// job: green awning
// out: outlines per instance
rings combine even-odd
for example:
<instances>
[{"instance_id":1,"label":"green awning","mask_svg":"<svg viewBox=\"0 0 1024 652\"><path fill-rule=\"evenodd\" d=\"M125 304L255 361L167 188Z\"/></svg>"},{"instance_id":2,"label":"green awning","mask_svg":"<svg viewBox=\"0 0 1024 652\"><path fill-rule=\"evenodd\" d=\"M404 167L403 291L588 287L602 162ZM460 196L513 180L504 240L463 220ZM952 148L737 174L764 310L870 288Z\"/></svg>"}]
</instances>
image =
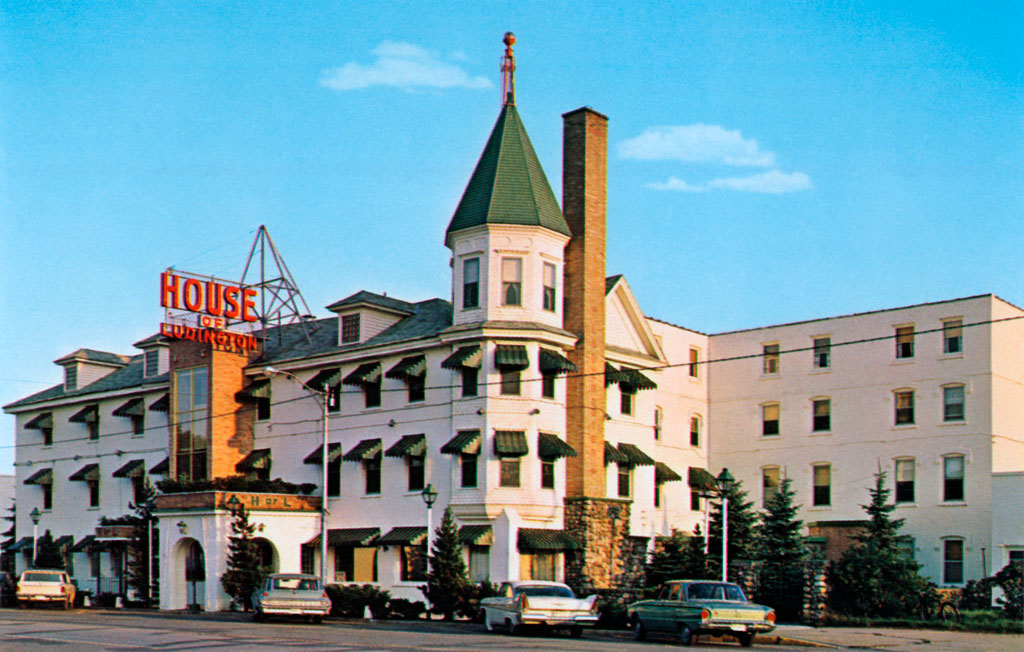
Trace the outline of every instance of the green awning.
<instances>
[{"instance_id":1,"label":"green awning","mask_svg":"<svg viewBox=\"0 0 1024 652\"><path fill-rule=\"evenodd\" d=\"M613 445L606 441L605 444L605 465L610 463L623 464L628 463L628 457Z\"/></svg>"},{"instance_id":2,"label":"green awning","mask_svg":"<svg viewBox=\"0 0 1024 652\"><path fill-rule=\"evenodd\" d=\"M463 454L474 455L479 453L481 439L479 430L468 430L461 431L444 445L441 449L441 454L459 455Z\"/></svg>"},{"instance_id":3,"label":"green awning","mask_svg":"<svg viewBox=\"0 0 1024 652\"><path fill-rule=\"evenodd\" d=\"M87 406L69 418L69 422L84 423L94 423L98 421L98 405L94 404Z\"/></svg>"},{"instance_id":4,"label":"green awning","mask_svg":"<svg viewBox=\"0 0 1024 652\"><path fill-rule=\"evenodd\" d=\"M405 435L397 442L387 449L384 456L397 458L404 457L420 457L425 455L426 445L426 439L424 434L416 434L412 435Z\"/></svg>"},{"instance_id":5,"label":"green awning","mask_svg":"<svg viewBox=\"0 0 1024 652\"><path fill-rule=\"evenodd\" d=\"M69 477L69 481L90 481L99 479L99 465L96 463L93 463L85 465Z\"/></svg>"},{"instance_id":6,"label":"green awning","mask_svg":"<svg viewBox=\"0 0 1024 652\"><path fill-rule=\"evenodd\" d=\"M404 379L423 376L426 371L426 365L425 356L423 354L406 357L387 371L385 376L389 378L400 379Z\"/></svg>"},{"instance_id":7,"label":"green awning","mask_svg":"<svg viewBox=\"0 0 1024 652\"><path fill-rule=\"evenodd\" d=\"M529 358L525 346L519 345L497 345L495 353L495 365L502 368L510 370L522 370L529 367Z\"/></svg>"},{"instance_id":8,"label":"green awning","mask_svg":"<svg viewBox=\"0 0 1024 652\"><path fill-rule=\"evenodd\" d=\"M341 381L341 372L340 368L329 369L321 370L306 383L310 387L322 391L326 388L339 384Z\"/></svg>"},{"instance_id":9,"label":"green awning","mask_svg":"<svg viewBox=\"0 0 1024 652\"><path fill-rule=\"evenodd\" d=\"M342 529L329 529L327 535L328 544L334 546L361 547L369 547L375 544L375 540L379 537L380 532L380 528L346 528ZM318 546L320 543L320 535L318 534L304 544L310 546Z\"/></svg>"},{"instance_id":10,"label":"green awning","mask_svg":"<svg viewBox=\"0 0 1024 652\"><path fill-rule=\"evenodd\" d=\"M72 552L83 552L87 551L91 548L95 541L95 535L87 535L77 542L72 548Z\"/></svg>"},{"instance_id":11,"label":"green awning","mask_svg":"<svg viewBox=\"0 0 1024 652\"><path fill-rule=\"evenodd\" d=\"M266 448L262 449L254 449L235 465L236 472L241 473L245 473L258 470L269 470L271 467L271 449Z\"/></svg>"},{"instance_id":12,"label":"green awning","mask_svg":"<svg viewBox=\"0 0 1024 652\"><path fill-rule=\"evenodd\" d=\"M62 549L73 545L74 541L74 535L63 535L54 541L55 546L59 549Z\"/></svg>"},{"instance_id":13,"label":"green awning","mask_svg":"<svg viewBox=\"0 0 1024 652\"><path fill-rule=\"evenodd\" d=\"M441 367L447 369L456 370L462 368L480 368L482 360L482 350L480 345L472 345L459 348L441 363Z\"/></svg>"},{"instance_id":14,"label":"green awning","mask_svg":"<svg viewBox=\"0 0 1024 652\"><path fill-rule=\"evenodd\" d=\"M577 371L577 366L558 352L547 349L541 348L539 358L539 364L542 374L549 375L556 375L564 373L569 373Z\"/></svg>"},{"instance_id":15,"label":"green awning","mask_svg":"<svg viewBox=\"0 0 1024 652\"><path fill-rule=\"evenodd\" d=\"M688 474L688 484L691 488L696 489L717 490L717 481L714 475L702 468L698 467L689 467Z\"/></svg>"},{"instance_id":16,"label":"green awning","mask_svg":"<svg viewBox=\"0 0 1024 652\"><path fill-rule=\"evenodd\" d=\"M266 399L271 397L271 381L267 378L262 378L256 380L235 394L236 401L243 402L256 402L257 399Z\"/></svg>"},{"instance_id":17,"label":"green awning","mask_svg":"<svg viewBox=\"0 0 1024 652\"><path fill-rule=\"evenodd\" d=\"M169 412L169 408L170 402L169 393L164 393L161 397L149 405L149 409L152 411L163 412Z\"/></svg>"},{"instance_id":18,"label":"green awning","mask_svg":"<svg viewBox=\"0 0 1024 652\"><path fill-rule=\"evenodd\" d=\"M619 370L609 363L605 362L605 384L606 386L624 381L626 378Z\"/></svg>"},{"instance_id":19,"label":"green awning","mask_svg":"<svg viewBox=\"0 0 1024 652\"><path fill-rule=\"evenodd\" d=\"M494 443L494 454L500 457L520 457L528 454L529 451L525 433L521 431L502 431L500 430L495 432Z\"/></svg>"},{"instance_id":20,"label":"green awning","mask_svg":"<svg viewBox=\"0 0 1024 652\"><path fill-rule=\"evenodd\" d=\"M655 480L656 484L661 484L667 482L679 481L683 478L667 465L661 462L656 462L655 467Z\"/></svg>"},{"instance_id":21,"label":"green awning","mask_svg":"<svg viewBox=\"0 0 1024 652\"><path fill-rule=\"evenodd\" d=\"M34 429L38 430L49 429L53 428L52 412L45 412L38 415L25 424L25 429Z\"/></svg>"},{"instance_id":22,"label":"green awning","mask_svg":"<svg viewBox=\"0 0 1024 652\"><path fill-rule=\"evenodd\" d=\"M528 528L519 528L517 539L517 547L520 552L545 551L557 551L576 550L582 547L575 537L564 530L559 530Z\"/></svg>"},{"instance_id":23,"label":"green awning","mask_svg":"<svg viewBox=\"0 0 1024 652\"><path fill-rule=\"evenodd\" d=\"M637 466L649 465L652 466L656 464L655 460L646 454L635 445L621 442L618 446L619 451L627 457L627 464Z\"/></svg>"},{"instance_id":24,"label":"green awning","mask_svg":"<svg viewBox=\"0 0 1024 652\"><path fill-rule=\"evenodd\" d=\"M145 410L144 401L142 397L135 397L121 405L112 412L113 416L124 417L133 417L144 416Z\"/></svg>"},{"instance_id":25,"label":"green awning","mask_svg":"<svg viewBox=\"0 0 1024 652\"><path fill-rule=\"evenodd\" d=\"M348 461L363 461L374 457L380 454L382 446L380 438L368 439L361 441L347 453L343 456L343 460Z\"/></svg>"},{"instance_id":26,"label":"green awning","mask_svg":"<svg viewBox=\"0 0 1024 652\"><path fill-rule=\"evenodd\" d=\"M538 456L542 458L555 459L562 457L576 457L578 452L556 435L548 433L539 433L538 438Z\"/></svg>"},{"instance_id":27,"label":"green awning","mask_svg":"<svg viewBox=\"0 0 1024 652\"><path fill-rule=\"evenodd\" d=\"M149 470L150 475L167 475L169 472L169 458L166 458L160 462Z\"/></svg>"},{"instance_id":28,"label":"green awning","mask_svg":"<svg viewBox=\"0 0 1024 652\"><path fill-rule=\"evenodd\" d=\"M362 364L355 370L343 378L342 383L348 385L359 385L376 383L380 381L381 365L379 361L375 361Z\"/></svg>"},{"instance_id":29,"label":"green awning","mask_svg":"<svg viewBox=\"0 0 1024 652\"><path fill-rule=\"evenodd\" d=\"M142 459L135 459L128 462L118 469L111 475L116 478L122 478L139 476L145 473L145 461Z\"/></svg>"},{"instance_id":30,"label":"green awning","mask_svg":"<svg viewBox=\"0 0 1024 652\"><path fill-rule=\"evenodd\" d=\"M459 542L465 545L493 545L494 541L493 531L491 525L466 525L461 527L458 533Z\"/></svg>"},{"instance_id":31,"label":"green awning","mask_svg":"<svg viewBox=\"0 0 1024 652\"><path fill-rule=\"evenodd\" d=\"M322 444L319 445L308 455L303 460L305 464L320 465L322 456ZM342 448L340 443L328 443L328 462L334 462L339 458L342 452Z\"/></svg>"},{"instance_id":32,"label":"green awning","mask_svg":"<svg viewBox=\"0 0 1024 652\"><path fill-rule=\"evenodd\" d=\"M639 390L645 390L656 389L657 385L649 378L638 370L624 367L620 371L622 377L619 382Z\"/></svg>"},{"instance_id":33,"label":"green awning","mask_svg":"<svg viewBox=\"0 0 1024 652\"><path fill-rule=\"evenodd\" d=\"M48 484L52 485L53 472L52 468L46 468L38 471L23 481L23 484L30 485L39 485Z\"/></svg>"},{"instance_id":34,"label":"green awning","mask_svg":"<svg viewBox=\"0 0 1024 652\"><path fill-rule=\"evenodd\" d=\"M26 549L32 551L34 542L32 536L24 536L16 543L7 548L7 552L18 552Z\"/></svg>"},{"instance_id":35,"label":"green awning","mask_svg":"<svg viewBox=\"0 0 1024 652\"><path fill-rule=\"evenodd\" d=\"M415 546L425 544L427 535L427 528L422 526L408 526L406 527L396 527L392 529L377 541L377 545L382 546L386 545L395 546Z\"/></svg>"}]
</instances>

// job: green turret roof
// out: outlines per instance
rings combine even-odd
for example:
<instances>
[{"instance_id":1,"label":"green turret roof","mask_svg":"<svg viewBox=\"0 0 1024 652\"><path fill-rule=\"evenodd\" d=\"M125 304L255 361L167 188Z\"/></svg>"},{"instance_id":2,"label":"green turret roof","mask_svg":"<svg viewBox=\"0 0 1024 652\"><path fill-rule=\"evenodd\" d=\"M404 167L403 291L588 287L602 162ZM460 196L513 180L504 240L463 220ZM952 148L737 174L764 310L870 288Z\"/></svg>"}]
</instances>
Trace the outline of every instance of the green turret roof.
<instances>
[{"instance_id":1,"label":"green turret roof","mask_svg":"<svg viewBox=\"0 0 1024 652\"><path fill-rule=\"evenodd\" d=\"M513 102L507 102L503 107L493 130L446 232L446 246L451 247L452 234L457 231L485 224L504 224L541 226L567 236L571 234Z\"/></svg>"}]
</instances>

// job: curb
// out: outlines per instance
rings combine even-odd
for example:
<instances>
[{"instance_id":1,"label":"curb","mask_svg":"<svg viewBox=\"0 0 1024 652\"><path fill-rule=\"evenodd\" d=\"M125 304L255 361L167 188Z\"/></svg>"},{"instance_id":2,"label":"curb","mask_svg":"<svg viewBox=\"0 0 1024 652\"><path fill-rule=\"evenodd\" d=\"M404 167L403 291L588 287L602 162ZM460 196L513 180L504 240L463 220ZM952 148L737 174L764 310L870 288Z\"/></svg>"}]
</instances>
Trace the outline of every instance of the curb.
<instances>
[{"instance_id":1,"label":"curb","mask_svg":"<svg viewBox=\"0 0 1024 652\"><path fill-rule=\"evenodd\" d=\"M784 636L756 636L755 643L782 645L789 645L807 647L835 649L839 649L839 646L802 639L793 638Z\"/></svg>"}]
</instances>

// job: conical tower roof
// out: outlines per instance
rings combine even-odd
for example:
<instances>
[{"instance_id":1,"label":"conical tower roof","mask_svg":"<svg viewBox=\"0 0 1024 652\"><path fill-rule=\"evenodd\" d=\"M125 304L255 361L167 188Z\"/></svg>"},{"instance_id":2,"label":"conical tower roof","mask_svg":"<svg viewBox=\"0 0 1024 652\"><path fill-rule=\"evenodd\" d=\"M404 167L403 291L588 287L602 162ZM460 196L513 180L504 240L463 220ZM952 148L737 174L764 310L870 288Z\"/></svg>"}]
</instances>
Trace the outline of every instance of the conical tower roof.
<instances>
[{"instance_id":1,"label":"conical tower roof","mask_svg":"<svg viewBox=\"0 0 1024 652\"><path fill-rule=\"evenodd\" d=\"M446 232L446 246L451 247L452 234L457 231L485 224L504 224L541 226L570 237L570 231L514 104L513 96L510 92L498 119Z\"/></svg>"}]
</instances>

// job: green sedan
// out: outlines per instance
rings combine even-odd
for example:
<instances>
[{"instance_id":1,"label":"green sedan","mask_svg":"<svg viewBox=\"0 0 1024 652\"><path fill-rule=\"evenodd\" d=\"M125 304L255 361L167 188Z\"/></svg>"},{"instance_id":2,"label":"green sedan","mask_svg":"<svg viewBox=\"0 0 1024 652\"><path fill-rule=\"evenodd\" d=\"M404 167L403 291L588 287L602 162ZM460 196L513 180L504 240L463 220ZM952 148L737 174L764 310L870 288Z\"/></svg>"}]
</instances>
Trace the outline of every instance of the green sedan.
<instances>
[{"instance_id":1,"label":"green sedan","mask_svg":"<svg viewBox=\"0 0 1024 652\"><path fill-rule=\"evenodd\" d=\"M756 634L774 630L776 615L771 608L749 602L740 587L732 583L701 580L678 580L665 583L659 590L656 598L637 602L628 606L628 619L637 640L643 640L649 632L661 632L678 633L683 645L691 645L697 635L721 636L732 635L745 647L751 646Z\"/></svg>"}]
</instances>

